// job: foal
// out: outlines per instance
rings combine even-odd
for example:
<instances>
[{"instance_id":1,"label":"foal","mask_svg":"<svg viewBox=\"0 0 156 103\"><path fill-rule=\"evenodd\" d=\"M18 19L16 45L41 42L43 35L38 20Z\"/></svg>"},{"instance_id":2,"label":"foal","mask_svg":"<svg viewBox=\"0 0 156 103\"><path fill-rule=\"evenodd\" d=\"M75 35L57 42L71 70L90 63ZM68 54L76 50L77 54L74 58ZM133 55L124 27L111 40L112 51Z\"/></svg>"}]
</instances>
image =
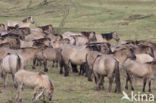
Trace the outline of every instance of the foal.
<instances>
[{"instance_id":1,"label":"foal","mask_svg":"<svg viewBox=\"0 0 156 103\"><path fill-rule=\"evenodd\" d=\"M19 70L15 75L15 80L17 84L18 87L17 92L16 100L19 101L23 100L21 98L21 92L24 84L24 86L26 86L34 88L34 95L32 99L32 102L30 103L33 103L39 99L41 95L42 97L43 95L43 99L45 102L45 98L47 98L49 102L50 101L52 100L52 96L54 91L54 87L52 82L48 76L49 75L44 74L46 73L40 72L35 72L27 71L23 69ZM41 89L41 93L40 91Z\"/></svg>"}]
</instances>

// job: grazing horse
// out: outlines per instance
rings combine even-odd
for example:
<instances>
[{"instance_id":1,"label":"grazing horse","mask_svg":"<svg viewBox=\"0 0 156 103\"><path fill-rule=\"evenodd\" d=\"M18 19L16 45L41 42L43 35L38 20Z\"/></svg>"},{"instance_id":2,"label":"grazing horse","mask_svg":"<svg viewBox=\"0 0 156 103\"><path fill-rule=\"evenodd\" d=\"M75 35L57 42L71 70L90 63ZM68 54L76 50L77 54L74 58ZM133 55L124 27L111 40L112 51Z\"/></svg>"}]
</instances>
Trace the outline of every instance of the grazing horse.
<instances>
[{"instance_id":1,"label":"grazing horse","mask_svg":"<svg viewBox=\"0 0 156 103\"><path fill-rule=\"evenodd\" d=\"M44 102L46 102L45 100L47 97L48 101L52 101L52 96L54 91L54 87L52 82L48 76L49 75L44 74L46 73L40 72L35 72L27 71L23 69L19 70L15 75L15 82L16 82L18 87L17 90L16 100L19 101L21 101L22 100L21 95L22 90L23 86L26 86L34 88L34 92L33 96L32 101L31 103L33 103L37 101L40 97L40 96L44 96L43 97Z\"/></svg>"},{"instance_id":2,"label":"grazing horse","mask_svg":"<svg viewBox=\"0 0 156 103\"><path fill-rule=\"evenodd\" d=\"M6 87L7 83L6 79L7 81L7 75L9 72L12 76L13 82L14 80L14 76L16 72L20 69L21 69L21 63L22 65L21 60L18 54L12 54L8 53L2 60L1 62L0 73L4 81L4 87ZM15 83L14 81L14 86L16 86Z\"/></svg>"},{"instance_id":3,"label":"grazing horse","mask_svg":"<svg viewBox=\"0 0 156 103\"><path fill-rule=\"evenodd\" d=\"M34 24L35 23L32 17L33 16L30 16L25 19L21 21L23 22L10 21L8 21L7 26L9 27L13 27L18 26L20 28L26 27L30 27L30 24Z\"/></svg>"},{"instance_id":4,"label":"grazing horse","mask_svg":"<svg viewBox=\"0 0 156 103\"><path fill-rule=\"evenodd\" d=\"M124 65L127 75L126 81L126 85L125 88L128 89L128 81L130 82L131 90L134 90L134 88L132 84L132 76L138 77L143 79L143 87L142 91L145 92L145 88L147 80L149 81L149 90L147 91L151 92L151 80L155 77L156 73L156 61L153 61L145 63L141 63L131 60L125 64Z\"/></svg>"}]
</instances>

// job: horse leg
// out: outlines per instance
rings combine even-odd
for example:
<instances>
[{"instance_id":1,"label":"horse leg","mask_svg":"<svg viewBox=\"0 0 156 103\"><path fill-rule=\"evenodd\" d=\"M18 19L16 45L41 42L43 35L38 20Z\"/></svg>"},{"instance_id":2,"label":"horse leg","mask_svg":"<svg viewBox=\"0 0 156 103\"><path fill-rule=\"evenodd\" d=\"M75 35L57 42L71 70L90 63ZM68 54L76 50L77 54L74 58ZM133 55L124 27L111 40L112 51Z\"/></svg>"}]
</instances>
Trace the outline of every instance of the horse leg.
<instances>
[{"instance_id":1,"label":"horse leg","mask_svg":"<svg viewBox=\"0 0 156 103\"><path fill-rule=\"evenodd\" d=\"M115 78L110 77L109 80L109 89L108 87L110 93L112 91L112 87L113 79Z\"/></svg>"},{"instance_id":2,"label":"horse leg","mask_svg":"<svg viewBox=\"0 0 156 103\"><path fill-rule=\"evenodd\" d=\"M3 83L4 89L6 87L7 83L7 73L3 73L3 81L4 85Z\"/></svg>"},{"instance_id":3,"label":"horse leg","mask_svg":"<svg viewBox=\"0 0 156 103\"><path fill-rule=\"evenodd\" d=\"M12 78L14 85L15 88L17 88L17 85L15 81L15 76L12 72Z\"/></svg>"},{"instance_id":4,"label":"horse leg","mask_svg":"<svg viewBox=\"0 0 156 103\"><path fill-rule=\"evenodd\" d=\"M69 76L69 61L65 62L67 63L64 62L64 70L65 68L64 72L65 70L64 76Z\"/></svg>"},{"instance_id":5,"label":"horse leg","mask_svg":"<svg viewBox=\"0 0 156 103\"><path fill-rule=\"evenodd\" d=\"M100 79L100 75L96 73L95 72L96 81L97 79L96 86L96 90L99 90L100 88L100 81L101 83Z\"/></svg>"},{"instance_id":6,"label":"horse leg","mask_svg":"<svg viewBox=\"0 0 156 103\"><path fill-rule=\"evenodd\" d=\"M80 68L79 76L80 75L84 74L83 73L83 65L81 63Z\"/></svg>"},{"instance_id":7,"label":"horse leg","mask_svg":"<svg viewBox=\"0 0 156 103\"><path fill-rule=\"evenodd\" d=\"M52 68L56 67L54 65L55 61L53 59Z\"/></svg>"},{"instance_id":8,"label":"horse leg","mask_svg":"<svg viewBox=\"0 0 156 103\"><path fill-rule=\"evenodd\" d=\"M55 67L58 68L58 62L59 61L55 60Z\"/></svg>"},{"instance_id":9,"label":"horse leg","mask_svg":"<svg viewBox=\"0 0 156 103\"><path fill-rule=\"evenodd\" d=\"M31 103L33 103L36 102L42 95L44 93L44 89L42 89L42 91L39 94L37 92L35 92L35 97L33 98ZM38 89L39 90L39 89ZM38 94L38 95L37 95Z\"/></svg>"},{"instance_id":10,"label":"horse leg","mask_svg":"<svg viewBox=\"0 0 156 103\"><path fill-rule=\"evenodd\" d=\"M88 81L92 81L92 77L93 71L88 68L87 74L88 78Z\"/></svg>"},{"instance_id":11,"label":"horse leg","mask_svg":"<svg viewBox=\"0 0 156 103\"><path fill-rule=\"evenodd\" d=\"M65 69L65 73L64 76L69 76L69 66L65 64L65 68L63 69Z\"/></svg>"},{"instance_id":12,"label":"horse leg","mask_svg":"<svg viewBox=\"0 0 156 103\"><path fill-rule=\"evenodd\" d=\"M18 85L16 98L16 101L21 102L22 102L21 94L22 90L23 84L19 84L21 85Z\"/></svg>"},{"instance_id":13,"label":"horse leg","mask_svg":"<svg viewBox=\"0 0 156 103\"><path fill-rule=\"evenodd\" d=\"M60 63L60 74L63 74L63 67L64 65L62 61Z\"/></svg>"},{"instance_id":14,"label":"horse leg","mask_svg":"<svg viewBox=\"0 0 156 103\"><path fill-rule=\"evenodd\" d=\"M128 85L129 77L127 72L126 82L125 89L129 90L128 89Z\"/></svg>"},{"instance_id":15,"label":"horse leg","mask_svg":"<svg viewBox=\"0 0 156 103\"><path fill-rule=\"evenodd\" d=\"M147 78L144 78L143 83L143 87L142 91L145 92L145 88L147 80Z\"/></svg>"},{"instance_id":16,"label":"horse leg","mask_svg":"<svg viewBox=\"0 0 156 103\"><path fill-rule=\"evenodd\" d=\"M71 62L72 70L75 74L76 73L78 72L77 67L77 65L76 65L72 63Z\"/></svg>"},{"instance_id":17,"label":"horse leg","mask_svg":"<svg viewBox=\"0 0 156 103\"><path fill-rule=\"evenodd\" d=\"M34 88L33 96L32 100L33 102L35 98L39 89L37 86L36 88Z\"/></svg>"},{"instance_id":18,"label":"horse leg","mask_svg":"<svg viewBox=\"0 0 156 103\"><path fill-rule=\"evenodd\" d=\"M36 58L34 58L33 61L32 69L37 69L35 68L36 62Z\"/></svg>"},{"instance_id":19,"label":"horse leg","mask_svg":"<svg viewBox=\"0 0 156 103\"><path fill-rule=\"evenodd\" d=\"M101 75L100 80L101 78L100 89L103 89L104 91L104 84L103 86L104 81L104 77L105 76Z\"/></svg>"},{"instance_id":20,"label":"horse leg","mask_svg":"<svg viewBox=\"0 0 156 103\"><path fill-rule=\"evenodd\" d=\"M48 72L47 64L47 60L45 60L43 61L44 67L44 72Z\"/></svg>"},{"instance_id":21,"label":"horse leg","mask_svg":"<svg viewBox=\"0 0 156 103\"><path fill-rule=\"evenodd\" d=\"M85 68L86 64L84 62L83 66L83 70L82 74L83 76L86 72L86 66Z\"/></svg>"},{"instance_id":22,"label":"horse leg","mask_svg":"<svg viewBox=\"0 0 156 103\"><path fill-rule=\"evenodd\" d=\"M132 84L132 77L129 73L128 75L128 77L130 84L132 92L133 90L134 92L134 88Z\"/></svg>"},{"instance_id":23,"label":"horse leg","mask_svg":"<svg viewBox=\"0 0 156 103\"><path fill-rule=\"evenodd\" d=\"M147 91L151 92L151 80L149 80L149 90Z\"/></svg>"}]
</instances>

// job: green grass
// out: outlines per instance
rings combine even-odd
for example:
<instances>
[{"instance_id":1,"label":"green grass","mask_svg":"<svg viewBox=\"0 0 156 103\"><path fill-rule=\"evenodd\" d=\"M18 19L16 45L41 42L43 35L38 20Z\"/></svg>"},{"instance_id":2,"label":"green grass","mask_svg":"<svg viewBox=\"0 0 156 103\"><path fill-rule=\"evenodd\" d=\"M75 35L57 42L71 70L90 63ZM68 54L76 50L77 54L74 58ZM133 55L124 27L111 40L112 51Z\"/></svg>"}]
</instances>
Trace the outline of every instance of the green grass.
<instances>
[{"instance_id":1,"label":"green grass","mask_svg":"<svg viewBox=\"0 0 156 103\"><path fill-rule=\"evenodd\" d=\"M95 31L98 33L117 31L120 35L122 39L146 39L148 40L156 36L156 28L155 30L156 25L156 18L155 20L156 14L156 2L151 0L150 1L140 0L48 0L49 4L47 5L41 5L41 1L36 0L32 0L32 4L29 9L26 9L27 6L29 2L29 0L12 0L12 2L6 2L9 0L2 0L0 3L0 22L5 23L9 20L21 20L27 16L32 15L37 23L32 27L41 25L52 24L55 28L59 28L61 26L59 26L61 22L64 17L65 11L67 14L68 8L69 10L69 15L66 16L65 22L62 28L61 32L70 31L78 32L83 31ZM134 15L139 15L144 16L153 15L151 16L140 19L137 19ZM133 16L133 19L128 17ZM155 38L151 40L155 41Z\"/></svg>"},{"instance_id":2,"label":"green grass","mask_svg":"<svg viewBox=\"0 0 156 103\"><path fill-rule=\"evenodd\" d=\"M138 0L48 0L49 4L46 6L41 6L41 0L33 0L32 4L28 10L26 8L30 0L0 0L0 23L7 23L8 20L15 20L19 21L27 16L32 15L36 22L32 27L41 25L52 24L56 29L60 27L60 24L69 8L69 15L66 17L64 25L61 26L62 30L58 32L72 31L74 32L87 31L94 31L98 33L117 31L119 34L122 40L131 39L146 40L155 41L156 35L156 2L152 1ZM102 91L95 91L95 82L88 82L86 78L82 76L78 76L78 74L71 73L70 77L65 77L59 74L59 70L50 68L50 70L48 74L52 80L55 86L55 91L53 99L54 103L131 103L127 101L121 101L122 94L108 93L107 89ZM5 90L2 86L2 80L0 80L0 103L7 103L8 100L15 97L16 93L16 90L12 88L12 82L10 77L9 80L9 85ZM33 91L31 89L25 88L22 94L23 99L23 103L29 103L31 99ZM141 91L142 85L138 85L134 84L137 91ZM125 79L122 75L122 87L124 90ZM156 89L153 83L153 92L156 97ZM147 16L146 18L140 18L136 15ZM105 87L108 88L108 81L105 81ZM39 71L39 69L35 71ZM30 68L30 66L27 67Z\"/></svg>"},{"instance_id":3,"label":"green grass","mask_svg":"<svg viewBox=\"0 0 156 103\"><path fill-rule=\"evenodd\" d=\"M59 74L59 70L55 68L51 68L50 63L49 66L50 70L49 70L48 74L52 81L55 87L55 90L53 98L53 103L133 103L125 100L123 101L121 100L122 94L110 93L108 91L108 81L106 77L105 80L105 90L103 90L99 91L95 90L95 83L93 82L89 82L86 80L88 79L83 76L79 76L79 75L71 72L69 77L64 77L64 76ZM1 103L8 103L9 100L14 100L14 99L16 95L16 91L13 87L13 85L11 77L9 75L8 83L8 87L4 89L2 86L2 80L0 80L0 92L1 90L0 97ZM28 103L30 102L33 95L33 90L26 87L25 87L23 92L22 90L22 93L23 103ZM136 83L137 82L133 82L134 84L135 91L137 94L137 92L142 90L142 82ZM126 91L130 96L130 90L128 91L124 89L125 83L125 79L124 72L122 72L121 80L122 84L122 90ZM152 89L154 95L156 95L156 90L155 83L151 83L153 84ZM34 71L39 71L39 70L43 69L43 67L39 67ZM28 70L32 70L30 65L26 67L30 69ZM143 103L141 102L132 102L135 103ZM38 103L42 103L41 99ZM114 90L114 83L113 85L113 92ZM146 103L150 103L148 102L143 102ZM147 87L146 90L147 92Z\"/></svg>"}]
</instances>

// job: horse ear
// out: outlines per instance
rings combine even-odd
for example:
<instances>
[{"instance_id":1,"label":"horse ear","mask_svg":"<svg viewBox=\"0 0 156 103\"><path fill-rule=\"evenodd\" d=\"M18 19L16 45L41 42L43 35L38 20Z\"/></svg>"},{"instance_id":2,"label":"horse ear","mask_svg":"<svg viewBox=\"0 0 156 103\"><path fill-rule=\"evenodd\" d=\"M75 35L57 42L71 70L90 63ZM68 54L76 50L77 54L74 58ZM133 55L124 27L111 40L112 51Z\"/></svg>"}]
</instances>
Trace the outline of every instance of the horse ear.
<instances>
[{"instance_id":1,"label":"horse ear","mask_svg":"<svg viewBox=\"0 0 156 103\"><path fill-rule=\"evenodd\" d=\"M134 53L134 49L132 48L128 49L133 53Z\"/></svg>"}]
</instances>

